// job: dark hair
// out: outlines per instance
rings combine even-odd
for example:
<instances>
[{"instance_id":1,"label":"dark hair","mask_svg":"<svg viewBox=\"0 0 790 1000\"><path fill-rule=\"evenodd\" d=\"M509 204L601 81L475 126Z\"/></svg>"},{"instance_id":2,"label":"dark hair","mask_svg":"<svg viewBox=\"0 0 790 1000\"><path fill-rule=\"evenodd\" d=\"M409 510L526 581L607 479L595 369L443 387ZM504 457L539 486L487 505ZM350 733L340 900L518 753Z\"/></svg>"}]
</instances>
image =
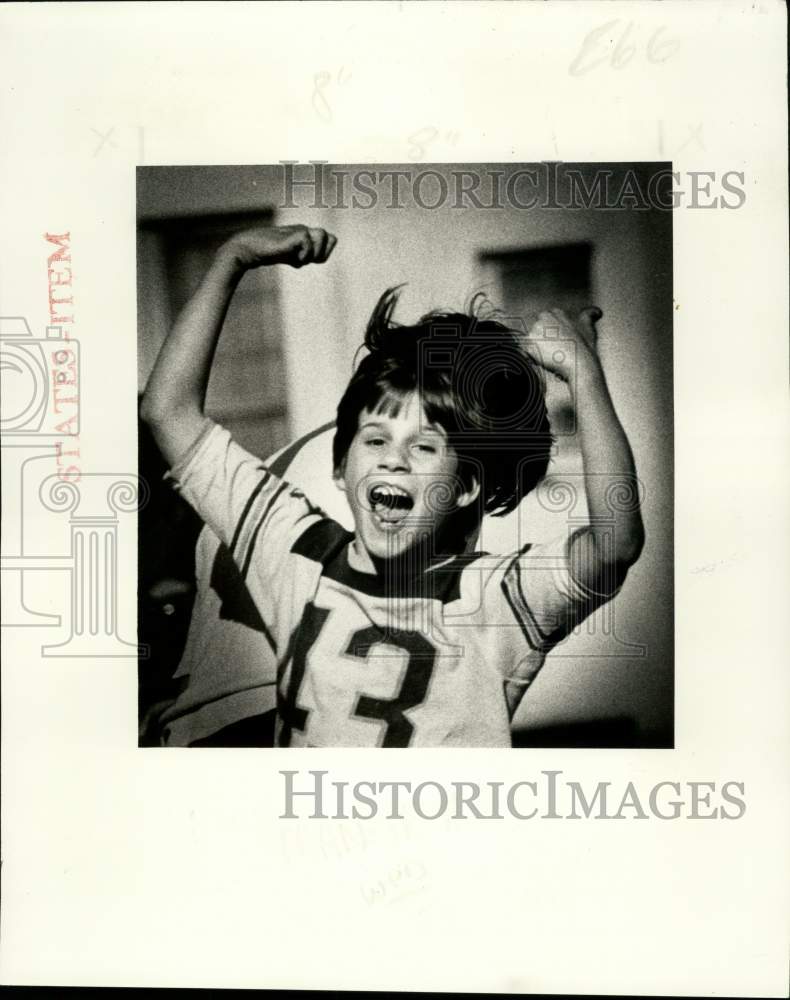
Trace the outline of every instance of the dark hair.
<instances>
[{"instance_id":1,"label":"dark hair","mask_svg":"<svg viewBox=\"0 0 790 1000\"><path fill-rule=\"evenodd\" d=\"M434 311L424 315L415 326L395 323L392 318L401 285L387 290L380 298L367 325L364 343L369 352L357 367L338 406L333 451L335 473L341 471L363 410L385 409L396 414L405 395L418 391L427 419L442 426L459 458L458 474L466 489L476 480L480 485L481 509L476 520L484 513L499 515L511 512L546 473L553 441L545 404L545 387L541 369L518 347L513 331L498 321L480 316L486 297L475 295L466 313Z\"/></svg>"}]
</instances>

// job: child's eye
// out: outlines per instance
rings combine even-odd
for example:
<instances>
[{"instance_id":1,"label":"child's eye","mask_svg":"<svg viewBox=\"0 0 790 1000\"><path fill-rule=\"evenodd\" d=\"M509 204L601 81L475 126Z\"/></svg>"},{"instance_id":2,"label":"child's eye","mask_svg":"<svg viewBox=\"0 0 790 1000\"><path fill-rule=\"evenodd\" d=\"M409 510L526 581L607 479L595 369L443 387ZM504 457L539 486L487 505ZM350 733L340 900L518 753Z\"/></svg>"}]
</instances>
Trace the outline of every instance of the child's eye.
<instances>
[{"instance_id":1,"label":"child's eye","mask_svg":"<svg viewBox=\"0 0 790 1000\"><path fill-rule=\"evenodd\" d=\"M437 448L432 445L423 443L419 443L416 447L420 452L430 454L434 454L437 452Z\"/></svg>"},{"instance_id":2,"label":"child's eye","mask_svg":"<svg viewBox=\"0 0 790 1000\"><path fill-rule=\"evenodd\" d=\"M380 446L384 444L384 439L380 437L373 437L366 440L366 444L370 446Z\"/></svg>"}]
</instances>

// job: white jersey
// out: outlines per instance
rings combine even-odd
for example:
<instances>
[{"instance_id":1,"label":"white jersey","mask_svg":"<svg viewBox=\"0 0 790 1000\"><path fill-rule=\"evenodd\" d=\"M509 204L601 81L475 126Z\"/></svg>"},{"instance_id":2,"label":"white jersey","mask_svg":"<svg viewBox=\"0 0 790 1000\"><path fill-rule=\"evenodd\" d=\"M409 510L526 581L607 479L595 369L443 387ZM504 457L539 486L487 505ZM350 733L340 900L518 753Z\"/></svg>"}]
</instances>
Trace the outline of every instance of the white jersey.
<instances>
[{"instance_id":1,"label":"white jersey","mask_svg":"<svg viewBox=\"0 0 790 1000\"><path fill-rule=\"evenodd\" d=\"M264 626L229 550L206 524L198 537L195 553L196 594L185 647L174 677L180 692L159 717L160 742L165 746L188 746L213 737L218 731L254 720L259 730L257 737L248 726L244 733L258 746L272 745L273 717L276 707L276 657L264 633ZM344 498L334 487L327 473L331 470L331 443L335 424L324 424L265 460L274 473L303 486L309 495L317 494L320 504L350 527L353 522Z\"/></svg>"},{"instance_id":2,"label":"white jersey","mask_svg":"<svg viewBox=\"0 0 790 1000\"><path fill-rule=\"evenodd\" d=\"M568 572L568 536L502 556L477 553L449 558L411 576L390 579L360 572L349 564L348 554L353 535L310 503L306 496L233 441L227 431L209 420L203 433L171 473L180 491L225 544L254 603L257 622L277 661L277 746L511 746L509 692L522 690L534 679L550 649L607 597L584 592Z\"/></svg>"}]
</instances>

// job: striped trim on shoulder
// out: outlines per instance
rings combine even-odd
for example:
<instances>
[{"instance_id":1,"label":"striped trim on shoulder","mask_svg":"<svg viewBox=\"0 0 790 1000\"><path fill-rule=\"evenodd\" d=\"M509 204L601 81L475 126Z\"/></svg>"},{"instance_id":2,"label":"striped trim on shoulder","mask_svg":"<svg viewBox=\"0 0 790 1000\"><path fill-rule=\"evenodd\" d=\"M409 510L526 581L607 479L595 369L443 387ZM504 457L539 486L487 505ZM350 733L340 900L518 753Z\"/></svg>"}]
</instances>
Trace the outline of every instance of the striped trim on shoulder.
<instances>
[{"instance_id":1,"label":"striped trim on shoulder","mask_svg":"<svg viewBox=\"0 0 790 1000\"><path fill-rule=\"evenodd\" d=\"M295 540L291 548L291 552L321 564L324 569L328 566L340 551L354 536L339 524L331 519L325 518L310 525L300 537Z\"/></svg>"},{"instance_id":2,"label":"striped trim on shoulder","mask_svg":"<svg viewBox=\"0 0 790 1000\"><path fill-rule=\"evenodd\" d=\"M235 554L241 533L248 520L250 512L256 500L272 476L262 465L259 470L266 472L255 487L246 503L241 516L234 532L230 547L230 551Z\"/></svg>"},{"instance_id":3,"label":"striped trim on shoulder","mask_svg":"<svg viewBox=\"0 0 790 1000\"><path fill-rule=\"evenodd\" d=\"M247 577L257 537L272 508L279 498L289 487L288 483L276 480L267 473L266 477L267 482L261 490L257 492L239 532L237 543L233 550L234 557L242 569L243 578Z\"/></svg>"},{"instance_id":4,"label":"striped trim on shoulder","mask_svg":"<svg viewBox=\"0 0 790 1000\"><path fill-rule=\"evenodd\" d=\"M261 479L253 489L236 526L230 548L235 560L242 568L242 576L246 579L257 537L272 508L286 489L296 498L303 499L311 512L324 516L321 510L310 503L301 491L282 479L290 465L305 445L315 438L333 427L334 423L327 423L307 434L286 448L267 465L262 464L258 468L263 474Z\"/></svg>"},{"instance_id":5,"label":"striped trim on shoulder","mask_svg":"<svg viewBox=\"0 0 790 1000\"><path fill-rule=\"evenodd\" d=\"M544 650L550 642L551 631L546 632L542 630L526 599L522 585L520 557L528 551L531 545L526 545L513 558L503 576L501 583L502 590L509 606L530 647L538 652Z\"/></svg>"}]
</instances>

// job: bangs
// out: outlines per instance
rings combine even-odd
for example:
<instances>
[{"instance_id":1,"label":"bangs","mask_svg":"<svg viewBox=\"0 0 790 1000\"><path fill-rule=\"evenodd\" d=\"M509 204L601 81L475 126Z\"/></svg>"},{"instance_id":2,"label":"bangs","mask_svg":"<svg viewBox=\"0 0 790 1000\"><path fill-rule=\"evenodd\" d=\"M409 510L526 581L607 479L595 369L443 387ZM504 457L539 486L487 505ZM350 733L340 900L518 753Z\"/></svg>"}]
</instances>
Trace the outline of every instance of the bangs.
<instances>
[{"instance_id":1,"label":"bangs","mask_svg":"<svg viewBox=\"0 0 790 1000\"><path fill-rule=\"evenodd\" d=\"M481 300L476 297L468 313L437 311L426 314L417 324L406 326L392 320L399 288L389 288L377 302L365 332L364 346L370 353L359 363L338 406L332 465L339 476L359 425L362 411L398 418L411 394L417 394L426 423L443 430L458 459L458 473L462 480L480 483L481 512L497 515L512 511L547 473L553 441L545 400L545 384L539 367L519 348L513 330L483 313Z\"/></svg>"},{"instance_id":2,"label":"bangs","mask_svg":"<svg viewBox=\"0 0 790 1000\"><path fill-rule=\"evenodd\" d=\"M416 379L407 384L394 384L389 380L377 382L374 391L364 407L368 412L396 419L411 397L416 395L428 424L441 426L449 437L459 430L459 423L457 407L450 387L418 385Z\"/></svg>"},{"instance_id":3,"label":"bangs","mask_svg":"<svg viewBox=\"0 0 790 1000\"><path fill-rule=\"evenodd\" d=\"M372 414L382 415L396 419L399 415L409 397L416 391L414 388L398 387L387 384L381 385L377 384L371 394L371 399L365 404L365 409Z\"/></svg>"}]
</instances>

